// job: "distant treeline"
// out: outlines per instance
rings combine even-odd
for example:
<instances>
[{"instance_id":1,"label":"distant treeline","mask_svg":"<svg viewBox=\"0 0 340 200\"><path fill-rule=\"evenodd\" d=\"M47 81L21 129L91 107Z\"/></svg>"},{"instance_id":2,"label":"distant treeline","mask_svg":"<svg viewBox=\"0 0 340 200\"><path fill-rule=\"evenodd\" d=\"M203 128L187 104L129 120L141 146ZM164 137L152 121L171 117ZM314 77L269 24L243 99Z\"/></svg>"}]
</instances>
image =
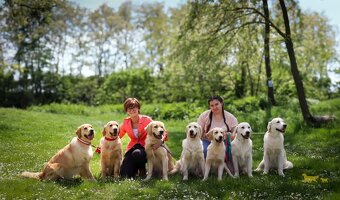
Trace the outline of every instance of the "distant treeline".
<instances>
[{"instance_id":1,"label":"distant treeline","mask_svg":"<svg viewBox=\"0 0 340 200\"><path fill-rule=\"evenodd\" d=\"M25 108L32 105L40 105L52 103L69 103L91 105L116 104L122 103L126 97L134 96L145 102L204 102L208 96L218 94L230 100L252 97L258 99L262 107L268 105L267 89L272 85L277 103L283 105L296 96L296 84L293 80L290 63L284 44L284 24L278 2L273 2L269 9L271 32L266 37L271 39L265 40L264 31L266 19L263 13L264 4L260 1L253 1L246 3L196 1L174 8L167 8L161 3L135 5L128 0L116 10L104 4L96 10L92 11L80 7L68 1L54 0L27 1L23 0L5 0L0 7L0 106ZM326 17L318 13L304 12L295 1L287 1L286 5L290 19L291 35L289 36L294 43L296 60L307 98L326 99L340 96L339 83L332 85L328 73L330 64L339 63L336 50L335 31ZM265 45L270 46L269 53L265 53ZM264 61L265 56L270 63Z\"/></svg>"}]
</instances>

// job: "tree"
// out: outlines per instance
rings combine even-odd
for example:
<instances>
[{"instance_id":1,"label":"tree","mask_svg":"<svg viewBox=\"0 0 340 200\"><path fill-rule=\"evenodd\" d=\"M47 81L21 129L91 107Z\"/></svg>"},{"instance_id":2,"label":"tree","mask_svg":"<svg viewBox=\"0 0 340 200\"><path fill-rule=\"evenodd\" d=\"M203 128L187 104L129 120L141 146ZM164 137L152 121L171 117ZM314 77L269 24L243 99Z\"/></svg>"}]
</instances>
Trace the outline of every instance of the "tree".
<instances>
[{"instance_id":1,"label":"tree","mask_svg":"<svg viewBox=\"0 0 340 200\"><path fill-rule=\"evenodd\" d=\"M270 31L269 12L267 0L263 0L263 7L265 19L265 23L264 40L264 49L265 65L267 80L267 88L268 94L267 92L268 101L270 105L276 105L276 102L274 96L274 90L273 85L271 68L270 63Z\"/></svg>"}]
</instances>

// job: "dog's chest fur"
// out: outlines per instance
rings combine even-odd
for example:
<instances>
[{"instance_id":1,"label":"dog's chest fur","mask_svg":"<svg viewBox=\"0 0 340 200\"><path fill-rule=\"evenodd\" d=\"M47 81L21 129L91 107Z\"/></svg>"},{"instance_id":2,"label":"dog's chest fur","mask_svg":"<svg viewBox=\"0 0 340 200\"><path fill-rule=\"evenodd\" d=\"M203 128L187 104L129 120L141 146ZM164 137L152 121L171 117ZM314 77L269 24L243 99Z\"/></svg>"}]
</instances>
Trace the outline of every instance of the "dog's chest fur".
<instances>
[{"instance_id":1,"label":"dog's chest fur","mask_svg":"<svg viewBox=\"0 0 340 200\"><path fill-rule=\"evenodd\" d=\"M73 159L74 159L76 164L80 167L81 166L83 166L83 163L89 163L93 156L93 154L92 147L89 145L86 146L77 142L77 138L73 139L70 145L72 146L73 155Z\"/></svg>"},{"instance_id":2,"label":"dog's chest fur","mask_svg":"<svg viewBox=\"0 0 340 200\"><path fill-rule=\"evenodd\" d=\"M238 164L242 164L245 163L249 156L251 156L252 152L252 139L242 140L243 141L236 139L232 142L232 155L237 157L239 162L241 162Z\"/></svg>"},{"instance_id":3,"label":"dog's chest fur","mask_svg":"<svg viewBox=\"0 0 340 200\"><path fill-rule=\"evenodd\" d=\"M200 161L199 158L201 158L203 155L203 148L201 143L200 140L196 141L194 140L184 139L182 145L183 149L183 153L182 157L190 163L196 163Z\"/></svg>"},{"instance_id":4,"label":"dog's chest fur","mask_svg":"<svg viewBox=\"0 0 340 200\"><path fill-rule=\"evenodd\" d=\"M282 134L272 133L267 132L264 138L264 150L277 151L279 151L283 149L283 144L284 140Z\"/></svg>"}]
</instances>

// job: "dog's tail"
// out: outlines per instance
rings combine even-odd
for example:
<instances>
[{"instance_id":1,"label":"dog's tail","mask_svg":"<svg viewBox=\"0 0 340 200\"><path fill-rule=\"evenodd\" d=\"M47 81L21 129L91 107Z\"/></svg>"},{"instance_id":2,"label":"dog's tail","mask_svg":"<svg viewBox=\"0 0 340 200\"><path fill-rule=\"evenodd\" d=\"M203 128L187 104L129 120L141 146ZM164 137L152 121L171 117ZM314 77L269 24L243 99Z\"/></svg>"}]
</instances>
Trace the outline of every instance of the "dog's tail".
<instances>
[{"instance_id":1,"label":"dog's tail","mask_svg":"<svg viewBox=\"0 0 340 200\"><path fill-rule=\"evenodd\" d=\"M41 178L42 173L40 172L28 172L26 171L22 173L21 176L23 177L36 179L40 180Z\"/></svg>"},{"instance_id":2,"label":"dog's tail","mask_svg":"<svg viewBox=\"0 0 340 200\"><path fill-rule=\"evenodd\" d=\"M174 167L169 173L171 175L176 174L179 170L180 172L181 166L180 161L177 161Z\"/></svg>"}]
</instances>

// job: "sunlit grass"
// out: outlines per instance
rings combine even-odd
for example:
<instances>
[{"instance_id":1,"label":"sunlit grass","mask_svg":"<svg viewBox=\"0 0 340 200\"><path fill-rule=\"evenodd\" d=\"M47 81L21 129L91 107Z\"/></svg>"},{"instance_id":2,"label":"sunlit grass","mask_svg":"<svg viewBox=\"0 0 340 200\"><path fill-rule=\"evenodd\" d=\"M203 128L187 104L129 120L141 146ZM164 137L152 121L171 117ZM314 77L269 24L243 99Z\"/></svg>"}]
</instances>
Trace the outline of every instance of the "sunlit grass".
<instances>
[{"instance_id":1,"label":"sunlit grass","mask_svg":"<svg viewBox=\"0 0 340 200\"><path fill-rule=\"evenodd\" d=\"M74 137L76 128L83 123L91 123L97 132L93 144L97 146L101 137L101 132L105 123L110 120L117 120L120 124L125 116L122 112L91 111L91 106L85 114L78 114L77 108L83 111L84 107L75 107L71 113L54 113L37 110L0 109L0 149L1 153L0 160L0 199L78 199L83 198L88 199L92 198L96 199L335 199L339 199L340 151L339 139L340 129L339 121L326 125L321 128L312 128L296 120L299 116L288 111L284 112L289 125L285 136L287 155L294 165L293 169L285 172L286 177L280 177L274 172L270 172L268 176L254 171L252 179L242 175L239 179L233 179L225 174L222 181L218 182L216 176L211 176L206 182L202 182L200 178L189 177L189 181L182 181L182 175L169 176L169 182L153 179L146 183L140 180L99 180L99 155L95 153L91 163L91 170L98 181L93 183L79 178L73 180L52 182L48 181L38 181L19 177L21 171L40 171L45 162ZM181 141L185 136L185 127L188 122L196 119L187 119L185 120L172 120L164 121L169 134L168 144L176 160L180 157L181 150ZM253 168L256 168L263 156L263 134L265 130L265 122L257 122L264 125L256 127L257 134L253 135ZM313 176L319 176L329 181L324 183L320 181L309 183L303 183L303 173ZM254 120L260 120L265 113L249 113L240 117L241 121ZM270 112L274 116L280 108L276 108ZM123 148L125 149L127 142L127 136L123 140ZM327 106L320 105L323 111L327 111ZM334 111L337 115L340 111Z\"/></svg>"}]
</instances>

